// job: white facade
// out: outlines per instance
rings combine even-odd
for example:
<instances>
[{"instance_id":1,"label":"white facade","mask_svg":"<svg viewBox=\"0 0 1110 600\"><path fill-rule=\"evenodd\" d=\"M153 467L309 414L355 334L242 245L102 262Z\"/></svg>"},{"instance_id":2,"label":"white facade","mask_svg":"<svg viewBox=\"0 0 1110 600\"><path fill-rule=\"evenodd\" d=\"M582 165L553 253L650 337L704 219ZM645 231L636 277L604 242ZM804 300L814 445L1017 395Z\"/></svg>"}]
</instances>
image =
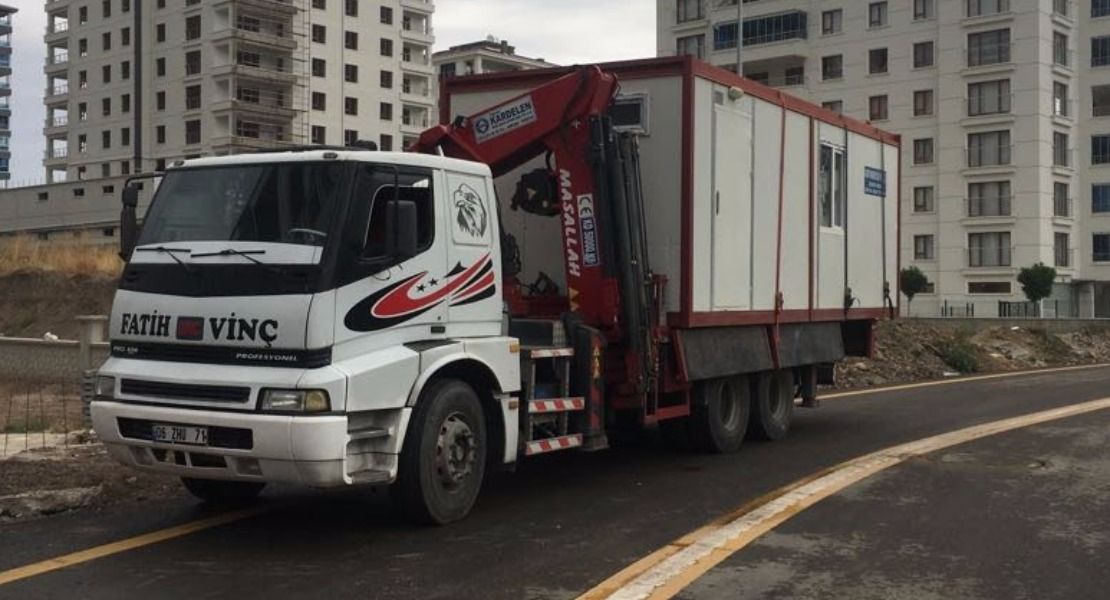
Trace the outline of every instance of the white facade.
<instances>
[{"instance_id":1,"label":"white facade","mask_svg":"<svg viewBox=\"0 0 1110 600\"><path fill-rule=\"evenodd\" d=\"M504 40L498 40L492 36L486 40L451 47L447 50L436 52L433 56L433 63L440 76L448 77L507 72L529 69L545 68L556 66L539 58L531 58L516 54L515 48Z\"/></svg>"},{"instance_id":2,"label":"white facade","mask_svg":"<svg viewBox=\"0 0 1110 600\"><path fill-rule=\"evenodd\" d=\"M416 138L434 113L431 18L435 7L429 0L389 0L372 3L355 0L104 0L100 1L50 0L45 5L47 16L46 155L44 159L48 180L98 178L158 169L177 159L307 144L343 145L367 139L386 149L397 149Z\"/></svg>"},{"instance_id":3,"label":"white facade","mask_svg":"<svg viewBox=\"0 0 1110 600\"><path fill-rule=\"evenodd\" d=\"M1110 87L1096 99L1092 89L1110 81L1110 40L1110 2L1053 0L744 0L743 74L903 135L901 249L903 265L917 265L935 285L934 292L917 296L913 303L913 315L963 314L974 309L975 316L993 316L1007 309L999 303L1025 300L1016 277L1021 268L1040 262L1057 267L1059 285L1044 309L1082 316L1110 316L1110 248L1110 209L1110 188L1094 188L1110 179L1110 154L1110 124ZM736 0L660 0L658 4L658 54L697 53L715 65L736 69Z\"/></svg>"}]
</instances>

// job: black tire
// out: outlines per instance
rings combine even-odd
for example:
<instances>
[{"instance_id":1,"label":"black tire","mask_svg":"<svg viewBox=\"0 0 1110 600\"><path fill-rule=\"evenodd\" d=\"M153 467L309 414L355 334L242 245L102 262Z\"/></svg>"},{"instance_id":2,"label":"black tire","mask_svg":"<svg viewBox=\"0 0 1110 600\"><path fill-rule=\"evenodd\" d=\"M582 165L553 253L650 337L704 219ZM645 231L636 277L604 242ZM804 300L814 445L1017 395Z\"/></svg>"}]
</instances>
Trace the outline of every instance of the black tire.
<instances>
[{"instance_id":1,"label":"black tire","mask_svg":"<svg viewBox=\"0 0 1110 600\"><path fill-rule=\"evenodd\" d=\"M185 488L194 496L206 503L216 505L234 505L247 503L255 499L265 487L265 483L200 479L187 477L182 477L181 480Z\"/></svg>"},{"instance_id":2,"label":"black tire","mask_svg":"<svg viewBox=\"0 0 1110 600\"><path fill-rule=\"evenodd\" d=\"M795 385L792 371L788 369L763 372L754 376L752 382L752 408L748 434L755 439L767 441L779 440L786 436L790 428L794 411Z\"/></svg>"},{"instance_id":3,"label":"black tire","mask_svg":"<svg viewBox=\"0 0 1110 600\"><path fill-rule=\"evenodd\" d=\"M443 525L463 519L472 508L480 491L486 465L487 437L481 404L475 391L466 383L451 378L431 382L422 392L412 416L400 459L398 478L391 491L394 503L412 522L424 525Z\"/></svg>"},{"instance_id":4,"label":"black tire","mask_svg":"<svg viewBox=\"0 0 1110 600\"><path fill-rule=\"evenodd\" d=\"M700 382L695 386L692 413L688 420L689 440L692 447L697 451L717 454L734 452L740 449L747 429L750 413L750 386L745 376L739 376L728 378L721 378Z\"/></svg>"}]
</instances>

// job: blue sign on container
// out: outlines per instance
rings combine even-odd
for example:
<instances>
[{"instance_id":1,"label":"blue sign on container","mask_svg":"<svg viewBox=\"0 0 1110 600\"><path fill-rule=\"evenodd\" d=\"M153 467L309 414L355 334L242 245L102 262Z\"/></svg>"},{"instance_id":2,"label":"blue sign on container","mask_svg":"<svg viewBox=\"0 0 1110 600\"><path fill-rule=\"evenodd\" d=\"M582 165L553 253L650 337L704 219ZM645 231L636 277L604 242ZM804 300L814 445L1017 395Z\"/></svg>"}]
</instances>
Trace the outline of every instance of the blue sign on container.
<instances>
[{"instance_id":1,"label":"blue sign on container","mask_svg":"<svg viewBox=\"0 0 1110 600\"><path fill-rule=\"evenodd\" d=\"M886 197L886 172L882 170L869 167L865 167L865 180L864 185L866 194L874 196Z\"/></svg>"}]
</instances>

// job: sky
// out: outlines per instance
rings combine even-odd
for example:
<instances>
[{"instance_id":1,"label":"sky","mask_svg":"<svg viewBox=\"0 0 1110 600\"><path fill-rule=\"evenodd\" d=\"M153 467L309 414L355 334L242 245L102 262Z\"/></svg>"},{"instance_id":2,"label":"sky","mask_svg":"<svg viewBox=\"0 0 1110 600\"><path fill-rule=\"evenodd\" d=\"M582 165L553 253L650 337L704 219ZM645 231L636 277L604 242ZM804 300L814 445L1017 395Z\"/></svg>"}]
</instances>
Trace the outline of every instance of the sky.
<instances>
[{"instance_id":1,"label":"sky","mask_svg":"<svg viewBox=\"0 0 1110 600\"><path fill-rule=\"evenodd\" d=\"M437 50L494 36L515 46L517 53L563 65L655 56L655 0L436 0L436 11L433 22ZM45 54L43 39L46 23L42 0L0 0L20 10L13 16L12 135L11 186L41 183L44 179L42 164L44 145L42 130L45 118L42 96L46 84L43 69Z\"/></svg>"}]
</instances>

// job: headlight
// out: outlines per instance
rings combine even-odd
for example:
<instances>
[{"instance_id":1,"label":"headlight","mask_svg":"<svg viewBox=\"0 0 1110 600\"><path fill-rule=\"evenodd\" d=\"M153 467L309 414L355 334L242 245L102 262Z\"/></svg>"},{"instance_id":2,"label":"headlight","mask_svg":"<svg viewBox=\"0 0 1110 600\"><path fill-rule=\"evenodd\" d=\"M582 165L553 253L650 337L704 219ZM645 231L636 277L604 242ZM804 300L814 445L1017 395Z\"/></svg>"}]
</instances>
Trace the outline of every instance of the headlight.
<instances>
[{"instance_id":1,"label":"headlight","mask_svg":"<svg viewBox=\"0 0 1110 600\"><path fill-rule=\"evenodd\" d=\"M264 411L288 413L293 412L311 413L326 412L330 410L330 400L326 390L281 390L269 389L263 391L260 406L260 410Z\"/></svg>"},{"instance_id":2,"label":"headlight","mask_svg":"<svg viewBox=\"0 0 1110 600\"><path fill-rule=\"evenodd\" d=\"M94 399L103 400L111 400L114 398L115 384L115 377L109 376L97 376L94 385Z\"/></svg>"}]
</instances>

